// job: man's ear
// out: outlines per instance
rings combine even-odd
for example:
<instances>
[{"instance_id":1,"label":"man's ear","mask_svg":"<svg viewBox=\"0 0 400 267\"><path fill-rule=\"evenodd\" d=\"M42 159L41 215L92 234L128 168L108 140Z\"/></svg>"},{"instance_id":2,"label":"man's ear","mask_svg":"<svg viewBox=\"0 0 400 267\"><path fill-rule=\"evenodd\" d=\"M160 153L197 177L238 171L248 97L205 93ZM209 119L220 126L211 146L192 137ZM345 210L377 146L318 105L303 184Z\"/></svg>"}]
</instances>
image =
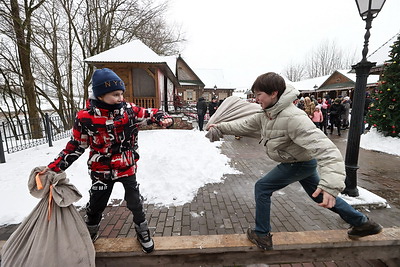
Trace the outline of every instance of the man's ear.
<instances>
[{"instance_id":1,"label":"man's ear","mask_svg":"<svg viewBox=\"0 0 400 267\"><path fill-rule=\"evenodd\" d=\"M273 98L277 97L278 93L278 91L273 91L271 95L272 99Z\"/></svg>"}]
</instances>

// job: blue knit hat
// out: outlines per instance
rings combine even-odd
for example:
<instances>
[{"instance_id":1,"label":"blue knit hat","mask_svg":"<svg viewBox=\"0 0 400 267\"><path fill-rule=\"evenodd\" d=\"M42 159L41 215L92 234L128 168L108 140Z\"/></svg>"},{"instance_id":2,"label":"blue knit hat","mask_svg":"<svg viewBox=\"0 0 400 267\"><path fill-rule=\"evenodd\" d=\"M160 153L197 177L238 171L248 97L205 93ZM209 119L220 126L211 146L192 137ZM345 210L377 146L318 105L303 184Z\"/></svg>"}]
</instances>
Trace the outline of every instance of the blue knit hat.
<instances>
[{"instance_id":1,"label":"blue knit hat","mask_svg":"<svg viewBox=\"0 0 400 267\"><path fill-rule=\"evenodd\" d=\"M111 70L107 68L102 68L104 69L97 69L94 73L92 77L92 88L93 94L96 98L105 94L113 91L120 90L125 91L125 87L124 83L118 75Z\"/></svg>"}]
</instances>

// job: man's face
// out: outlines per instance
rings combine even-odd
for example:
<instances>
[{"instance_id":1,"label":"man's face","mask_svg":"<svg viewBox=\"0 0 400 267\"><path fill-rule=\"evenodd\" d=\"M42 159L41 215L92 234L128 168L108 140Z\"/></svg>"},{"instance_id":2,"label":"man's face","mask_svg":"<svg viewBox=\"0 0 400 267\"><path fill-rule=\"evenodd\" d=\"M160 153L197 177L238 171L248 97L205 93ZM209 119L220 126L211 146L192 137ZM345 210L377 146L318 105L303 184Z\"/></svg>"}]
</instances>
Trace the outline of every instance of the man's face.
<instances>
[{"instance_id":1,"label":"man's face","mask_svg":"<svg viewBox=\"0 0 400 267\"><path fill-rule=\"evenodd\" d=\"M256 91L256 102L260 104L263 110L264 109L268 108L274 105L278 100L277 96L278 92L276 91L275 91L270 95L264 92L260 91Z\"/></svg>"}]
</instances>

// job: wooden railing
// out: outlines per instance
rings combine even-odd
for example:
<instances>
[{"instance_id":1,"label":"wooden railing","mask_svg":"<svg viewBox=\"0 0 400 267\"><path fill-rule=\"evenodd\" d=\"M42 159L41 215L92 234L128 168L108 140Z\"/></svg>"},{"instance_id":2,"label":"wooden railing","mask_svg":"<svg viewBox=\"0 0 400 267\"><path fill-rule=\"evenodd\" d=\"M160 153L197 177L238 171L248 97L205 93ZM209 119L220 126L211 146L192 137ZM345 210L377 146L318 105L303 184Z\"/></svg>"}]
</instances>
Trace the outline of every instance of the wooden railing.
<instances>
[{"instance_id":1,"label":"wooden railing","mask_svg":"<svg viewBox=\"0 0 400 267\"><path fill-rule=\"evenodd\" d=\"M134 97L133 99L133 103L134 103L138 106L146 108L151 108L158 107L158 105L156 105L156 97Z\"/></svg>"}]
</instances>

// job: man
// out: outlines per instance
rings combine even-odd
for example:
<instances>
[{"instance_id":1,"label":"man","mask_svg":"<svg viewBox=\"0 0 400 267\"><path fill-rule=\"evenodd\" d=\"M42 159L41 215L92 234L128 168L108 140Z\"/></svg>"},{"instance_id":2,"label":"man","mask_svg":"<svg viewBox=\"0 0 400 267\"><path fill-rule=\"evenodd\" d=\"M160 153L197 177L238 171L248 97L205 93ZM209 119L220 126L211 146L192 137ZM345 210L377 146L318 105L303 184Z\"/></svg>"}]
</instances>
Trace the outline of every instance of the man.
<instances>
[{"instance_id":1,"label":"man","mask_svg":"<svg viewBox=\"0 0 400 267\"><path fill-rule=\"evenodd\" d=\"M218 107L217 97L216 99L216 97L212 97L212 99L208 106L209 114L210 117L215 113Z\"/></svg>"},{"instance_id":2,"label":"man","mask_svg":"<svg viewBox=\"0 0 400 267\"><path fill-rule=\"evenodd\" d=\"M344 188L345 168L342 156L337 148L323 132L316 128L305 112L296 107L293 103L299 92L291 86L286 86L283 78L276 73L270 72L258 77L252 87L252 91L256 95L256 99L263 109L263 113L257 113L248 119L209 125L208 130L213 126L223 134L240 135L247 135L258 131L262 132L260 142L269 157L280 164L256 182L255 187L256 212L255 217L255 229L248 229L247 233L248 239L262 249L269 250L273 249L270 219L271 199L272 193L283 188L292 183L298 181L310 197L322 207L327 208L339 214L341 218L352 226L348 233L349 238L357 238L382 232L382 226L374 222L337 196Z\"/></svg>"},{"instance_id":3,"label":"man","mask_svg":"<svg viewBox=\"0 0 400 267\"><path fill-rule=\"evenodd\" d=\"M198 120L198 124L200 132L201 131L203 131L204 119L207 112L207 105L204 97L200 97L196 105Z\"/></svg>"}]
</instances>

